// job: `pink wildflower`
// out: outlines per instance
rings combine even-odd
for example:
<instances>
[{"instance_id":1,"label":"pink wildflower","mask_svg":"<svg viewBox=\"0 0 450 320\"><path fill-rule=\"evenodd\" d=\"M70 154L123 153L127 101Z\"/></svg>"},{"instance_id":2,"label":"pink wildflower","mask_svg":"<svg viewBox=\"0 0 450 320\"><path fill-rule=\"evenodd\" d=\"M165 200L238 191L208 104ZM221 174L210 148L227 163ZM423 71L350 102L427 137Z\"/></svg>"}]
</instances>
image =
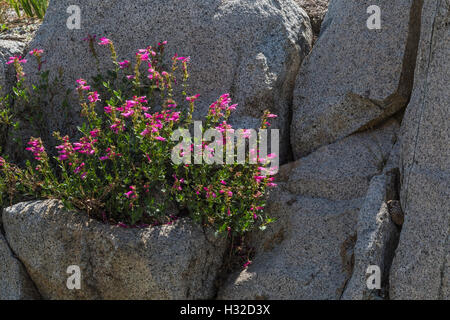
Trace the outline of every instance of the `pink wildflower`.
<instances>
[{"instance_id":1,"label":"pink wildflower","mask_svg":"<svg viewBox=\"0 0 450 320\"><path fill-rule=\"evenodd\" d=\"M40 138L31 138L28 144L31 147L26 148L26 150L32 152L35 158L35 160L37 160L39 161L46 157L46 154L45 149Z\"/></svg>"},{"instance_id":2,"label":"pink wildflower","mask_svg":"<svg viewBox=\"0 0 450 320\"><path fill-rule=\"evenodd\" d=\"M131 109L121 114L123 117L127 118L133 115L134 114L134 110Z\"/></svg>"},{"instance_id":3,"label":"pink wildflower","mask_svg":"<svg viewBox=\"0 0 450 320\"><path fill-rule=\"evenodd\" d=\"M86 80L82 79L80 79L76 80L76 81L78 85L77 89L80 90L86 90L84 91L90 90L90 86L88 86Z\"/></svg>"},{"instance_id":4,"label":"pink wildflower","mask_svg":"<svg viewBox=\"0 0 450 320\"><path fill-rule=\"evenodd\" d=\"M93 138L97 137L100 132L100 130L98 129L95 129L92 131L90 131L91 138L92 136Z\"/></svg>"},{"instance_id":5,"label":"pink wildflower","mask_svg":"<svg viewBox=\"0 0 450 320\"><path fill-rule=\"evenodd\" d=\"M186 62L186 63L190 62L190 57L180 57L176 58L176 59L182 62Z\"/></svg>"},{"instance_id":6,"label":"pink wildflower","mask_svg":"<svg viewBox=\"0 0 450 320\"><path fill-rule=\"evenodd\" d=\"M193 102L197 100L200 96L200 94L197 94L197 95L189 97L186 97L186 100L190 102Z\"/></svg>"},{"instance_id":7,"label":"pink wildflower","mask_svg":"<svg viewBox=\"0 0 450 320\"><path fill-rule=\"evenodd\" d=\"M121 62L119 62L120 69L124 69L129 67L130 65L130 61L126 60L125 60Z\"/></svg>"},{"instance_id":8,"label":"pink wildflower","mask_svg":"<svg viewBox=\"0 0 450 320\"><path fill-rule=\"evenodd\" d=\"M117 153L111 148L107 148L106 150L107 154L106 156L99 157L100 161L104 161L110 159L114 159L114 158L122 156L121 154Z\"/></svg>"},{"instance_id":9,"label":"pink wildflower","mask_svg":"<svg viewBox=\"0 0 450 320\"><path fill-rule=\"evenodd\" d=\"M141 136L145 136L149 134L150 134L151 131L147 128L145 128L140 134Z\"/></svg>"},{"instance_id":10,"label":"pink wildflower","mask_svg":"<svg viewBox=\"0 0 450 320\"><path fill-rule=\"evenodd\" d=\"M89 93L88 98L88 100L92 103L94 103L98 101L102 101L99 99L99 95L97 91Z\"/></svg>"},{"instance_id":11,"label":"pink wildflower","mask_svg":"<svg viewBox=\"0 0 450 320\"><path fill-rule=\"evenodd\" d=\"M21 63L26 63L27 61L26 59L22 59L22 57L20 56L12 56L14 57L9 57L9 61L5 63L7 64L9 64L7 65L12 64L16 62Z\"/></svg>"},{"instance_id":12,"label":"pink wildflower","mask_svg":"<svg viewBox=\"0 0 450 320\"><path fill-rule=\"evenodd\" d=\"M259 182L265 179L265 177L263 176L255 176L254 179L258 182Z\"/></svg>"},{"instance_id":13,"label":"pink wildflower","mask_svg":"<svg viewBox=\"0 0 450 320\"><path fill-rule=\"evenodd\" d=\"M82 163L78 166L78 167L74 169L74 173L76 174L80 173L80 171L84 168L85 164L84 162Z\"/></svg>"},{"instance_id":14,"label":"pink wildflower","mask_svg":"<svg viewBox=\"0 0 450 320\"><path fill-rule=\"evenodd\" d=\"M184 183L184 179L178 179L178 178L175 173L173 176L173 177L175 180L175 181L172 188L177 190L182 191L182 189L183 189L181 185Z\"/></svg>"},{"instance_id":15,"label":"pink wildflower","mask_svg":"<svg viewBox=\"0 0 450 320\"><path fill-rule=\"evenodd\" d=\"M109 106L105 106L104 109L105 113L109 113L108 114L112 112L113 108L112 106L108 105Z\"/></svg>"},{"instance_id":16,"label":"pink wildflower","mask_svg":"<svg viewBox=\"0 0 450 320\"><path fill-rule=\"evenodd\" d=\"M41 49L33 49L33 50L29 52L29 54L34 56L39 57L44 51Z\"/></svg>"},{"instance_id":17,"label":"pink wildflower","mask_svg":"<svg viewBox=\"0 0 450 320\"><path fill-rule=\"evenodd\" d=\"M148 50L140 49L138 53L136 53L137 58L141 61L148 61L149 59L149 53L146 51Z\"/></svg>"},{"instance_id":18,"label":"pink wildflower","mask_svg":"<svg viewBox=\"0 0 450 320\"><path fill-rule=\"evenodd\" d=\"M69 137L67 136L66 136L62 138L63 142L63 144L56 147L59 153L58 160L63 161L68 160L74 153L75 152L72 145L69 141Z\"/></svg>"},{"instance_id":19,"label":"pink wildflower","mask_svg":"<svg viewBox=\"0 0 450 320\"><path fill-rule=\"evenodd\" d=\"M135 186L131 186L129 187L130 191L126 192L125 195L128 199L133 199L137 198L136 188Z\"/></svg>"},{"instance_id":20,"label":"pink wildflower","mask_svg":"<svg viewBox=\"0 0 450 320\"><path fill-rule=\"evenodd\" d=\"M101 39L100 37L100 42L97 44L102 45L108 45L112 43L112 41L104 37L102 37Z\"/></svg>"},{"instance_id":21,"label":"pink wildflower","mask_svg":"<svg viewBox=\"0 0 450 320\"><path fill-rule=\"evenodd\" d=\"M82 137L79 141L79 142L73 144L74 148L74 150L82 154L91 155L95 153L94 144L94 143L98 141L96 139L92 140L91 138L87 137Z\"/></svg>"},{"instance_id":22,"label":"pink wildflower","mask_svg":"<svg viewBox=\"0 0 450 320\"><path fill-rule=\"evenodd\" d=\"M113 132L117 134L120 131L124 131L125 129L125 125L123 124L121 120L117 119L114 123L114 124L110 126L110 128Z\"/></svg>"}]
</instances>

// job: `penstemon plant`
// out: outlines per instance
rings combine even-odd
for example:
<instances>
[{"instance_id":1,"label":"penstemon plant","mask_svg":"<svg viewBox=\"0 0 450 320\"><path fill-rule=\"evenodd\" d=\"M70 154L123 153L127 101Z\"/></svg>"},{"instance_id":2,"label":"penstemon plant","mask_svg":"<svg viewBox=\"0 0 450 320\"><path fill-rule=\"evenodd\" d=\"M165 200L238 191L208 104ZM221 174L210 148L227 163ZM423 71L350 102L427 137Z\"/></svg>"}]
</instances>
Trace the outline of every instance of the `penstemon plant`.
<instances>
[{"instance_id":1,"label":"penstemon plant","mask_svg":"<svg viewBox=\"0 0 450 320\"><path fill-rule=\"evenodd\" d=\"M55 97L62 94L62 100L60 112L66 112L68 109L68 98L70 94L70 90L66 90L62 84L63 74L62 70L58 70L52 81L49 80L50 71L43 71L42 68L44 62L42 58L43 50L34 49L28 54L37 60L37 74L39 81L31 86L26 86L26 79L23 66L28 60L20 56L10 57L6 64L13 65L16 71L16 84L12 88L11 92L0 98L0 143L4 146L6 137L12 140L16 147L23 147L24 143L19 135L22 128L28 128L35 132L46 132L46 125L40 107L44 105L52 105ZM13 134L8 136L11 129Z\"/></svg>"},{"instance_id":2,"label":"penstemon plant","mask_svg":"<svg viewBox=\"0 0 450 320\"><path fill-rule=\"evenodd\" d=\"M274 187L273 178L262 174L270 160L258 158L258 150L252 150L253 154L247 155L247 160L253 156L257 158L256 163L212 164L175 164L170 157L177 143L170 138L178 129L191 130L195 105L200 95L187 95L189 75L188 71L189 57L172 56L170 68L166 69L163 61L165 42L139 50L134 64L127 60L119 61L113 42L103 37L98 44L109 48L114 68L94 77L91 85L87 80L78 79L76 88L84 122L79 128L81 137L75 141L55 131L54 136L58 141L54 158L47 153L41 139L33 137L29 140L27 150L32 153L34 161L21 168L0 157L0 187L2 206L26 199L55 198L62 200L67 207L84 211L93 218L125 227L137 227L170 223L184 213L200 224L213 226L218 232L233 235L241 235L257 227L264 229L272 220L265 212L265 195L269 187ZM227 121L231 113L237 106L232 104L229 94L224 94L211 104L202 127L203 132L211 128L221 132L233 129ZM189 146L206 152L209 148L205 141L195 141ZM91 51L99 63L95 45L95 36L88 36L87 40ZM22 75L21 58L14 57L10 60L15 65L18 75ZM261 128L267 128L269 118L276 117L267 111L263 115ZM30 54L37 58L40 66L42 51L34 50ZM183 97L178 104L175 97Z\"/></svg>"}]
</instances>

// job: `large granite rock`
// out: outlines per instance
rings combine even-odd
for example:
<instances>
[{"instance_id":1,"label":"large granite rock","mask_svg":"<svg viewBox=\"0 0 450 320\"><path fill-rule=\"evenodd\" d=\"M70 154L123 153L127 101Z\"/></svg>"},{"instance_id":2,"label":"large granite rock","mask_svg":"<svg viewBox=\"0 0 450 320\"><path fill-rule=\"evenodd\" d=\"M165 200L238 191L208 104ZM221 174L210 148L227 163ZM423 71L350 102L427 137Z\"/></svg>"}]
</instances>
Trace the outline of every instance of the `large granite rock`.
<instances>
[{"instance_id":1,"label":"large granite rock","mask_svg":"<svg viewBox=\"0 0 450 320\"><path fill-rule=\"evenodd\" d=\"M295 160L303 157L320 147L380 122L405 107L410 95L413 80L416 52L420 27L420 11L422 1L410 0L400 0L396 1L386 0L373 1L369 0L331 0L320 36L312 52L305 60L300 70L294 91L293 116L291 127L291 141ZM375 3L381 8L382 30L369 30L366 25L368 17L367 8Z\"/></svg>"},{"instance_id":2,"label":"large granite rock","mask_svg":"<svg viewBox=\"0 0 450 320\"><path fill-rule=\"evenodd\" d=\"M390 298L395 299L450 299L450 246L448 237L449 233L450 199L450 91L448 85L450 81L450 66L448 62L450 55L450 0L432 0L425 1L423 10L421 39L413 93L402 126L401 178L402 182L401 195L401 202L405 217L399 245L394 260L390 276Z\"/></svg>"},{"instance_id":3,"label":"large granite rock","mask_svg":"<svg viewBox=\"0 0 450 320\"><path fill-rule=\"evenodd\" d=\"M26 300L39 299L39 295L34 285L27 274L25 269L19 260L13 255L2 233L0 231L0 300Z\"/></svg>"},{"instance_id":4,"label":"large granite rock","mask_svg":"<svg viewBox=\"0 0 450 320\"><path fill-rule=\"evenodd\" d=\"M251 265L243 271L233 274L219 293L220 299L340 299L353 270L353 250L356 240L358 214L363 203L372 176L380 173L395 142L396 133L399 126L394 119L374 131L356 134L332 145L323 147L309 156L281 168L279 178L281 182L278 190L271 195L268 201L267 212L278 221L262 233L258 233L252 237L256 255ZM351 175L352 168L360 170Z\"/></svg>"},{"instance_id":5,"label":"large granite rock","mask_svg":"<svg viewBox=\"0 0 450 320\"><path fill-rule=\"evenodd\" d=\"M200 227L185 220L180 220L171 225L141 229L126 229L102 224L91 220L83 213L65 211L59 201L50 200L16 204L3 210L3 221L7 240L11 248L23 263L30 276L44 299L211 299L215 293L214 283L226 248L225 238L216 239L205 233ZM73 265L79 266L81 271L81 290L69 290L66 285L69 275L66 270Z\"/></svg>"},{"instance_id":6,"label":"large granite rock","mask_svg":"<svg viewBox=\"0 0 450 320\"><path fill-rule=\"evenodd\" d=\"M280 129L281 159L288 158L290 108L295 80L300 64L311 48L312 32L308 17L294 0L273 1L269 0L247 0L233 1L211 0L185 0L182 4L177 0L96 1L82 0L76 3L81 9L81 30L71 30L65 25L68 18L67 8L75 3L69 0L50 1L45 19L30 47L45 49L45 69L57 70L61 66L67 78L64 84L74 89L75 80L81 77L87 79L96 74L95 60L89 55L87 42L81 40L89 34L111 38L115 43L120 59L135 60L134 54L139 49L163 40L169 40L166 52L169 59L175 52L184 56L191 56L191 73L189 90L192 94L201 93L197 116L206 114L208 106L222 94L228 92L232 95L234 101L240 105L232 121L239 128L258 128L263 111L267 109L279 115L272 127ZM52 106L43 106L42 110L48 131L59 130L66 133L70 127L75 132L80 120L79 109L61 111L61 106L57 103ZM108 48L97 48L101 60L109 55ZM35 66L30 64L26 67L31 73Z\"/></svg>"}]
</instances>

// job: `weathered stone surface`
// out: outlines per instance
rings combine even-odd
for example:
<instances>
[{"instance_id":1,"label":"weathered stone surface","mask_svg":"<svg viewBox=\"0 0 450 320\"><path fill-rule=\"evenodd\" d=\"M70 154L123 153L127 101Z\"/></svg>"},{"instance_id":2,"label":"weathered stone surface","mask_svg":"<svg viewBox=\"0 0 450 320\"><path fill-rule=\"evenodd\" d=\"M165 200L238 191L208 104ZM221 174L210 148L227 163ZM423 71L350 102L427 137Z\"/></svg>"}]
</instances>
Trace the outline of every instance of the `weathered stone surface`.
<instances>
[{"instance_id":1,"label":"weathered stone surface","mask_svg":"<svg viewBox=\"0 0 450 320\"><path fill-rule=\"evenodd\" d=\"M253 243L256 253L253 263L245 270L232 276L219 293L220 299L253 299L257 298L278 299L340 299L346 284L352 275L353 265L352 258L356 237L358 213L363 203L371 177L382 172L383 166L395 142L398 123L393 119L373 132L356 134L332 145L321 148L309 156L281 168L279 178L282 182L277 190L269 197L267 212L278 221L266 230L253 236Z\"/></svg>"},{"instance_id":2,"label":"weathered stone surface","mask_svg":"<svg viewBox=\"0 0 450 320\"><path fill-rule=\"evenodd\" d=\"M15 258L8 245L2 233L0 231L0 300L27 300L38 299L39 295L36 290L25 269L21 263Z\"/></svg>"},{"instance_id":3,"label":"weathered stone surface","mask_svg":"<svg viewBox=\"0 0 450 320\"><path fill-rule=\"evenodd\" d=\"M319 35L321 29L321 25L327 11L329 0L296 0L299 4L307 13L310 19L313 31L315 36Z\"/></svg>"},{"instance_id":4,"label":"weathered stone surface","mask_svg":"<svg viewBox=\"0 0 450 320\"><path fill-rule=\"evenodd\" d=\"M81 77L87 79L96 74L95 62L88 52L88 45L83 39L89 34L111 38L115 43L119 56L134 61L134 53L139 49L163 40L169 40L166 52L167 58L176 53L191 57L190 93L202 95L198 103L198 115L205 116L209 104L228 91L240 106L232 121L239 128L255 128L259 126L262 113L266 108L279 115L272 127L281 129L281 158L287 158L288 152L290 106L292 102L292 91L300 64L311 48L312 32L307 14L292 0L277 1L265 0L247 0L233 1L211 0L187 0L182 3L177 0L158 1L154 0L118 1L108 0L97 2L83 0L76 3L81 9L81 30L69 30L65 24L70 15L66 12L73 0L50 1L46 17L30 46L44 49L46 53L45 69L62 67L67 77L66 85L74 88L75 80ZM42 110L48 122L47 127L49 131L58 130L65 132L79 122L79 110L69 110L70 114L64 117L58 104L52 107L46 106ZM97 48L101 60L109 55L108 48ZM28 64L27 69L34 69L33 64Z\"/></svg>"},{"instance_id":5,"label":"weathered stone surface","mask_svg":"<svg viewBox=\"0 0 450 320\"><path fill-rule=\"evenodd\" d=\"M288 189L295 194L299 194L330 199L352 199L356 197L364 197L372 177L380 172L386 163L394 143L399 126L396 120L390 120L384 126L376 130L356 134L319 149L308 156L299 160L299 165L291 171L288 183Z\"/></svg>"},{"instance_id":6,"label":"weathered stone surface","mask_svg":"<svg viewBox=\"0 0 450 320\"><path fill-rule=\"evenodd\" d=\"M321 34L313 50L304 62L298 75L294 93L293 110L293 118L291 126L291 141L295 160L303 157L320 147L326 145L361 129L366 128L390 116L405 107L411 92L420 24L420 11L422 1L408 0L393 1L389 0L372 1L366 0L332 0L329 5L328 11L322 26ZM369 30L366 25L368 17L367 8L375 3L382 9L382 30Z\"/></svg>"},{"instance_id":7,"label":"weathered stone surface","mask_svg":"<svg viewBox=\"0 0 450 320\"><path fill-rule=\"evenodd\" d=\"M402 125L401 178L401 203L405 217L399 245L395 256L390 276L390 298L395 299L450 299L449 281L450 267L449 223L450 193L450 125L448 118L450 111L450 91L448 87L450 80L450 66L448 62L450 54L450 0L432 0L424 2L421 37L413 94Z\"/></svg>"},{"instance_id":8,"label":"weathered stone surface","mask_svg":"<svg viewBox=\"0 0 450 320\"><path fill-rule=\"evenodd\" d=\"M34 202L23 203L4 209L3 220L7 240L13 250L24 264L30 276L44 299L206 299L214 297L214 280L221 265L226 246L224 239L215 240L204 233L201 228L184 220L178 221L172 225L142 229L127 229L106 225L90 220L82 213L65 211L61 203L55 200ZM66 283L68 277L67 268L72 265L78 265L81 270L81 290L67 290Z\"/></svg>"},{"instance_id":9,"label":"weathered stone surface","mask_svg":"<svg viewBox=\"0 0 450 320\"><path fill-rule=\"evenodd\" d=\"M351 249L354 241L356 220L362 199L334 201L323 199L316 199L293 195L287 191L280 190L275 197L271 198L269 212L278 219L276 232L269 230L259 245L265 249L258 253L250 266L245 270L231 276L228 282L219 293L219 299L339 299L345 284L351 273Z\"/></svg>"},{"instance_id":10,"label":"weathered stone surface","mask_svg":"<svg viewBox=\"0 0 450 320\"><path fill-rule=\"evenodd\" d=\"M386 297L386 285L393 256L398 243L399 231L393 222L390 218L388 210L387 203L390 194L389 189L393 182L394 176L390 176L386 174L382 174L374 177L371 182L367 195L358 216L357 233L357 239L354 251L354 267L352 276L345 289L342 299L362 300L363 299L373 299L377 297ZM366 273L368 267L373 265L378 266L381 272L381 281L383 292L376 292L379 290L369 290L366 283L368 275Z\"/></svg>"}]
</instances>

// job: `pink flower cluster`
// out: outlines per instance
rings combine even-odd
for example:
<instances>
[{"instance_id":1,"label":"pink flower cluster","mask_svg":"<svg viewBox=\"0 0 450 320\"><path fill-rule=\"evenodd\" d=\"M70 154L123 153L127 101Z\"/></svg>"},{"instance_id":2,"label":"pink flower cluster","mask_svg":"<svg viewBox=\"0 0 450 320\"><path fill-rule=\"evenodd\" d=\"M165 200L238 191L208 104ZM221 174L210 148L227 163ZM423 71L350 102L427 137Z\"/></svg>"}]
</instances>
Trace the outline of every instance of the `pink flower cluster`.
<instances>
[{"instance_id":1,"label":"pink flower cluster","mask_svg":"<svg viewBox=\"0 0 450 320\"><path fill-rule=\"evenodd\" d=\"M80 142L73 143L74 148L73 149L79 153L89 155L93 155L95 152L94 144L98 141L97 139L93 139L90 137L83 137L78 141Z\"/></svg>"},{"instance_id":2,"label":"pink flower cluster","mask_svg":"<svg viewBox=\"0 0 450 320\"><path fill-rule=\"evenodd\" d=\"M80 79L76 80L76 81L78 85L77 89L80 90L81 90L85 91L90 90L91 87L87 85L87 84L86 80L82 79Z\"/></svg>"},{"instance_id":3,"label":"pink flower cluster","mask_svg":"<svg viewBox=\"0 0 450 320\"><path fill-rule=\"evenodd\" d=\"M156 56L156 52L151 49L153 48L149 47L145 49L140 49L136 54L138 60L143 61L149 61L151 55L152 57Z\"/></svg>"},{"instance_id":4,"label":"pink flower cluster","mask_svg":"<svg viewBox=\"0 0 450 320\"><path fill-rule=\"evenodd\" d=\"M200 94L198 94L193 96L187 97L186 96L186 100L190 102L195 102L200 96Z\"/></svg>"},{"instance_id":5,"label":"pink flower cluster","mask_svg":"<svg viewBox=\"0 0 450 320\"><path fill-rule=\"evenodd\" d=\"M130 61L126 60L125 60L121 62L119 62L119 65L120 69L125 69L129 67L130 65Z\"/></svg>"},{"instance_id":6,"label":"pink flower cluster","mask_svg":"<svg viewBox=\"0 0 450 320\"><path fill-rule=\"evenodd\" d=\"M40 138L31 138L28 144L31 147L27 147L26 150L32 152L35 158L35 160L40 161L47 156L46 155L45 149Z\"/></svg>"},{"instance_id":7,"label":"pink flower cluster","mask_svg":"<svg viewBox=\"0 0 450 320\"><path fill-rule=\"evenodd\" d=\"M136 199L138 195L136 191L136 187L135 186L131 186L129 187L130 191L126 192L125 195L128 199Z\"/></svg>"},{"instance_id":8,"label":"pink flower cluster","mask_svg":"<svg viewBox=\"0 0 450 320\"><path fill-rule=\"evenodd\" d=\"M99 95L97 91L93 92L90 92L88 95L88 99L90 103L94 103L98 101L101 101L99 97Z\"/></svg>"},{"instance_id":9,"label":"pink flower cluster","mask_svg":"<svg viewBox=\"0 0 450 320\"><path fill-rule=\"evenodd\" d=\"M44 51L41 49L34 49L30 51L29 54L33 56L40 57L41 55Z\"/></svg>"},{"instance_id":10,"label":"pink flower cluster","mask_svg":"<svg viewBox=\"0 0 450 320\"><path fill-rule=\"evenodd\" d=\"M58 159L58 160L63 161L67 160L75 153L74 149L72 145L69 141L69 137L67 136L66 136L62 138L63 140L63 144L56 146L56 150L57 149L59 154Z\"/></svg>"},{"instance_id":11,"label":"pink flower cluster","mask_svg":"<svg viewBox=\"0 0 450 320\"><path fill-rule=\"evenodd\" d=\"M6 63L7 65L12 64L14 64L15 62L19 62L17 63L23 64L27 62L27 60L22 58L21 56L11 56L13 57L9 57L9 59Z\"/></svg>"},{"instance_id":12,"label":"pink flower cluster","mask_svg":"<svg viewBox=\"0 0 450 320\"><path fill-rule=\"evenodd\" d=\"M111 124L110 128L114 133L118 134L120 131L124 131L125 129L125 124L120 119L116 119L112 125Z\"/></svg>"},{"instance_id":13,"label":"pink flower cluster","mask_svg":"<svg viewBox=\"0 0 450 320\"><path fill-rule=\"evenodd\" d=\"M185 181L183 178L179 179L178 178L175 173L173 176L173 177L175 180L175 181L172 188L177 190L181 191L183 190L182 185Z\"/></svg>"},{"instance_id":14,"label":"pink flower cluster","mask_svg":"<svg viewBox=\"0 0 450 320\"><path fill-rule=\"evenodd\" d=\"M143 105L148 103L145 96L139 97L134 96L132 100L127 100L125 104L123 106L115 108L116 111L120 112L123 117L127 118L131 116L135 113L137 107L140 107L142 111L148 111L149 108ZM113 110L111 106L107 106L106 108L105 106L105 112L109 113Z\"/></svg>"},{"instance_id":15,"label":"pink flower cluster","mask_svg":"<svg viewBox=\"0 0 450 320\"><path fill-rule=\"evenodd\" d=\"M121 154L117 153L111 148L107 148L106 150L107 154L106 156L103 156L99 158L102 162L103 161L110 159L114 159L114 158L122 156Z\"/></svg>"},{"instance_id":16,"label":"pink flower cluster","mask_svg":"<svg viewBox=\"0 0 450 320\"><path fill-rule=\"evenodd\" d=\"M77 174L81 173L80 175L81 179L85 179L87 175L87 172L82 172L83 168L85 167L85 163L83 161L81 164L77 166L74 170L74 173Z\"/></svg>"},{"instance_id":17,"label":"pink flower cluster","mask_svg":"<svg viewBox=\"0 0 450 320\"><path fill-rule=\"evenodd\" d=\"M219 99L209 106L209 113L214 116L219 117L225 116L224 115L223 111L224 112L235 110L237 106L237 104L230 105L231 101L230 95L228 93L223 95L219 98Z\"/></svg>"},{"instance_id":18,"label":"pink flower cluster","mask_svg":"<svg viewBox=\"0 0 450 320\"><path fill-rule=\"evenodd\" d=\"M156 139L160 141L165 141L165 138L161 137L159 133L162 128L163 128L165 124L178 122L180 117L180 112L177 112L169 110L164 110L161 112L156 112L152 114L144 113L145 118L150 122L146 122L146 128L141 132L141 136L147 136L152 135Z\"/></svg>"}]
</instances>

